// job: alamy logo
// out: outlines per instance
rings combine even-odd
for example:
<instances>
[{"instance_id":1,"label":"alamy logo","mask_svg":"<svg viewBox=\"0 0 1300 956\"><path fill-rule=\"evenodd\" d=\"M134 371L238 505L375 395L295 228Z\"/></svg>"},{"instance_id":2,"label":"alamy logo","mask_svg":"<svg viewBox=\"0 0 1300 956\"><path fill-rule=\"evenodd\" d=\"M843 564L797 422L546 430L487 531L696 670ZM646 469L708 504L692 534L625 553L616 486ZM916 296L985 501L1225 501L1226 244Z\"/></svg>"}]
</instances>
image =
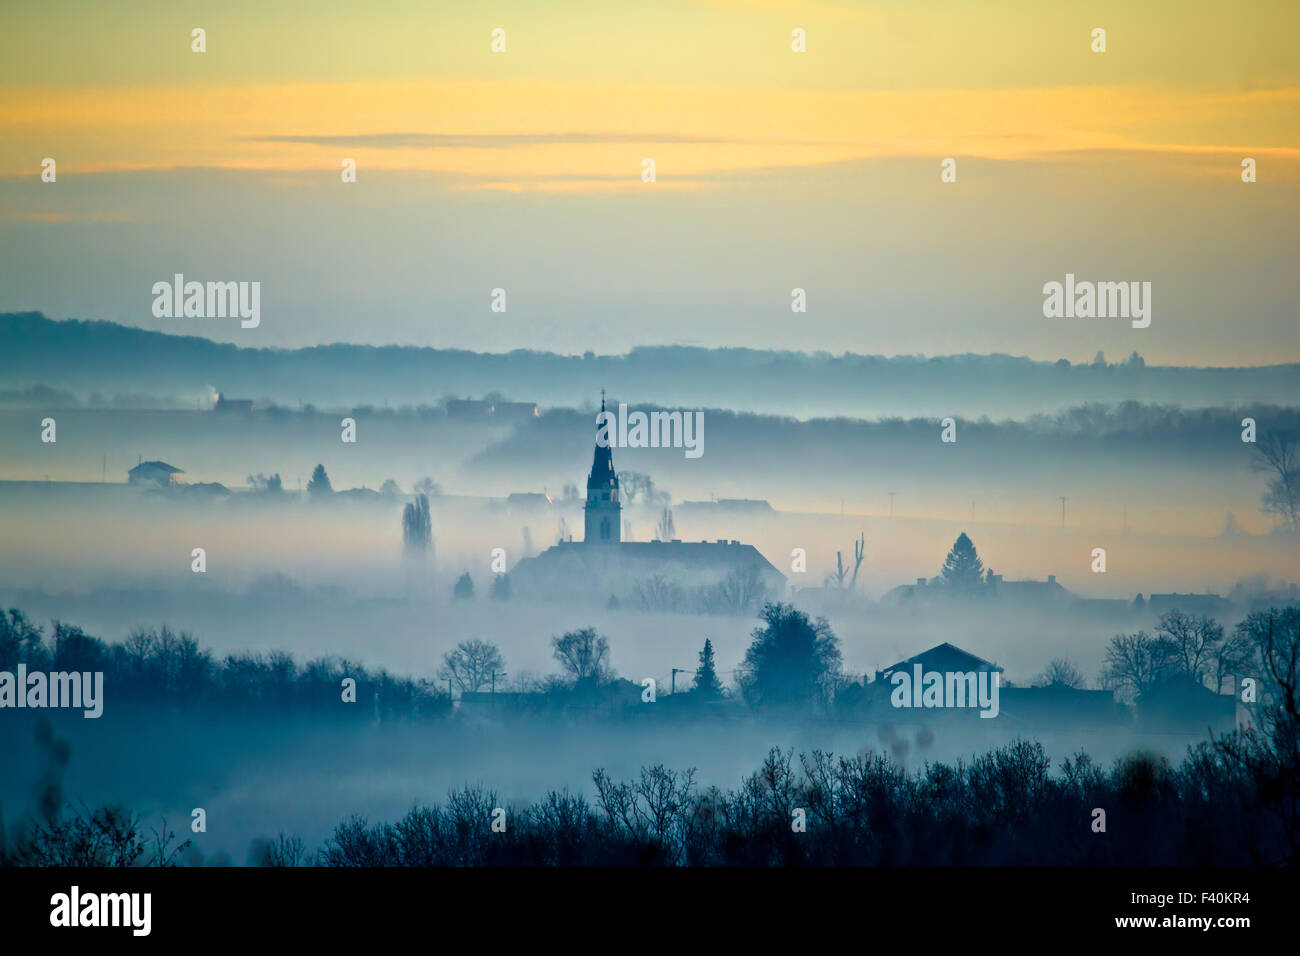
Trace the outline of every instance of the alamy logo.
<instances>
[{"instance_id":1,"label":"alamy logo","mask_svg":"<svg viewBox=\"0 0 1300 956\"><path fill-rule=\"evenodd\" d=\"M980 718L994 718L999 714L1000 675L997 671L957 672L923 671L922 664L914 664L911 673L901 669L893 673L890 679L895 686L891 694L891 704L896 708L980 708Z\"/></svg>"},{"instance_id":2,"label":"alamy logo","mask_svg":"<svg viewBox=\"0 0 1300 956\"><path fill-rule=\"evenodd\" d=\"M704 415L702 411L688 412L672 412L656 411L648 414L641 411L628 412L626 403L620 403L618 414L608 411L598 412L596 444L601 447L653 448L666 447L684 448L686 459L700 458L703 452Z\"/></svg>"},{"instance_id":3,"label":"alamy logo","mask_svg":"<svg viewBox=\"0 0 1300 956\"><path fill-rule=\"evenodd\" d=\"M1049 318L1132 318L1132 328L1146 328L1151 324L1152 286L1151 281L1107 282L1075 281L1075 275L1067 272L1064 284L1053 281L1044 284L1042 291L1045 297L1042 314Z\"/></svg>"},{"instance_id":4,"label":"alamy logo","mask_svg":"<svg viewBox=\"0 0 1300 956\"><path fill-rule=\"evenodd\" d=\"M103 672L28 672L25 663L19 663L16 672L0 671L0 708L83 708L83 718L93 719L101 716L103 709Z\"/></svg>"},{"instance_id":5,"label":"alamy logo","mask_svg":"<svg viewBox=\"0 0 1300 956\"><path fill-rule=\"evenodd\" d=\"M50 924L55 927L131 927L135 936L148 936L151 931L151 893L93 893L81 894L77 885L73 885L68 893L56 893L51 898Z\"/></svg>"},{"instance_id":6,"label":"alamy logo","mask_svg":"<svg viewBox=\"0 0 1300 956\"><path fill-rule=\"evenodd\" d=\"M257 328L260 324L260 281L185 282L183 274L177 273L171 283L161 281L154 283L151 291L155 297L152 308L153 316L160 318L215 318L240 317L242 328Z\"/></svg>"}]
</instances>

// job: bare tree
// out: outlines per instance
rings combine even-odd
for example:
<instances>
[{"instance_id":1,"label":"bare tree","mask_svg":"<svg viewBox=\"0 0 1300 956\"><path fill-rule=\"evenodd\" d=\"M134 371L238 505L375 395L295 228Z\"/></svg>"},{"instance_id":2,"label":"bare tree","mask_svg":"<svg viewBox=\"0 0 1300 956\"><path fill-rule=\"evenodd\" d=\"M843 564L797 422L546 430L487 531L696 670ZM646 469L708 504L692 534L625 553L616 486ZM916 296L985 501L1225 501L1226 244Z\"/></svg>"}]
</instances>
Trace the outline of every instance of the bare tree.
<instances>
[{"instance_id":1,"label":"bare tree","mask_svg":"<svg viewBox=\"0 0 1300 956\"><path fill-rule=\"evenodd\" d=\"M865 553L865 539L864 534L860 533L859 539L854 542L854 557L855 561L851 578L846 588L851 591L855 589L856 581ZM827 577L827 584L833 583L836 588L846 589L845 581L849 576L849 572L845 566L842 557L842 552L836 551L836 570Z\"/></svg>"},{"instance_id":2,"label":"bare tree","mask_svg":"<svg viewBox=\"0 0 1300 956\"><path fill-rule=\"evenodd\" d=\"M1253 658L1260 668L1261 683L1264 691L1254 708L1257 727L1213 740L1215 749L1226 761L1243 769L1249 774L1259 804L1278 818L1288 844L1288 857L1283 860L1261 860L1265 863L1300 862L1300 607L1251 613L1236 629L1251 645Z\"/></svg>"},{"instance_id":3,"label":"bare tree","mask_svg":"<svg viewBox=\"0 0 1300 956\"><path fill-rule=\"evenodd\" d=\"M584 628L577 631L567 632L562 637L552 637L553 655L571 679L576 683L594 681L598 683L612 677L612 671L609 667L609 646L607 638L599 634L592 628Z\"/></svg>"},{"instance_id":4,"label":"bare tree","mask_svg":"<svg viewBox=\"0 0 1300 956\"><path fill-rule=\"evenodd\" d=\"M1294 431L1269 431L1261 435L1256 443L1251 446L1252 457L1251 464L1252 470L1269 475L1268 483L1261 499L1261 511L1274 515L1281 519L1286 530L1291 533L1300 533L1300 441Z\"/></svg>"},{"instance_id":5,"label":"bare tree","mask_svg":"<svg viewBox=\"0 0 1300 956\"><path fill-rule=\"evenodd\" d=\"M416 493L420 493L432 497L440 496L443 492L441 486L432 477L426 476L417 480L413 485L413 489Z\"/></svg>"},{"instance_id":6,"label":"bare tree","mask_svg":"<svg viewBox=\"0 0 1300 956\"><path fill-rule=\"evenodd\" d=\"M255 475L248 475L247 484L256 491L265 493L276 494L283 490L280 476L278 473L268 476L259 473Z\"/></svg>"},{"instance_id":7,"label":"bare tree","mask_svg":"<svg viewBox=\"0 0 1300 956\"><path fill-rule=\"evenodd\" d=\"M1133 634L1121 634L1114 637L1107 648L1100 678L1103 687L1132 691L1140 695L1151 687L1170 676L1174 671L1175 650L1169 641L1151 635L1143 630Z\"/></svg>"},{"instance_id":8,"label":"bare tree","mask_svg":"<svg viewBox=\"0 0 1300 956\"><path fill-rule=\"evenodd\" d=\"M682 587L674 581L662 574L656 573L634 583L633 592L637 602L644 611L669 611L679 609L684 601L686 596Z\"/></svg>"},{"instance_id":9,"label":"bare tree","mask_svg":"<svg viewBox=\"0 0 1300 956\"><path fill-rule=\"evenodd\" d=\"M1253 666L1257 658L1257 649L1248 634L1238 627L1213 651L1213 690L1217 693L1221 693L1225 681L1229 676L1237 677L1244 676L1243 671L1247 668Z\"/></svg>"},{"instance_id":10,"label":"bare tree","mask_svg":"<svg viewBox=\"0 0 1300 956\"><path fill-rule=\"evenodd\" d=\"M443 665L438 672L438 678L444 681L451 679L462 693L474 693L491 684L493 673L504 673L504 662L499 648L490 642L474 639L460 642L456 649L444 655Z\"/></svg>"},{"instance_id":11,"label":"bare tree","mask_svg":"<svg viewBox=\"0 0 1300 956\"><path fill-rule=\"evenodd\" d=\"M1056 658L1049 662L1047 667L1037 680L1041 686L1081 689L1087 684L1084 676L1072 662L1063 658Z\"/></svg>"},{"instance_id":12,"label":"bare tree","mask_svg":"<svg viewBox=\"0 0 1300 956\"><path fill-rule=\"evenodd\" d=\"M1223 642L1224 634L1223 627L1210 617L1203 615L1187 615L1176 608L1163 614L1157 626L1157 636L1170 642L1174 665L1178 671L1202 683L1208 675L1213 659L1213 650Z\"/></svg>"},{"instance_id":13,"label":"bare tree","mask_svg":"<svg viewBox=\"0 0 1300 956\"><path fill-rule=\"evenodd\" d=\"M757 566L752 564L731 570L723 580L713 587L705 589L703 602L705 611L727 613L745 613L754 611L769 599L768 588Z\"/></svg>"},{"instance_id":14,"label":"bare tree","mask_svg":"<svg viewBox=\"0 0 1300 956\"><path fill-rule=\"evenodd\" d=\"M619 488L624 504L631 506L639 497L643 504L651 505L662 503L666 504L671 498L668 494L656 488L653 479L649 476L642 473L627 471L618 473Z\"/></svg>"}]
</instances>

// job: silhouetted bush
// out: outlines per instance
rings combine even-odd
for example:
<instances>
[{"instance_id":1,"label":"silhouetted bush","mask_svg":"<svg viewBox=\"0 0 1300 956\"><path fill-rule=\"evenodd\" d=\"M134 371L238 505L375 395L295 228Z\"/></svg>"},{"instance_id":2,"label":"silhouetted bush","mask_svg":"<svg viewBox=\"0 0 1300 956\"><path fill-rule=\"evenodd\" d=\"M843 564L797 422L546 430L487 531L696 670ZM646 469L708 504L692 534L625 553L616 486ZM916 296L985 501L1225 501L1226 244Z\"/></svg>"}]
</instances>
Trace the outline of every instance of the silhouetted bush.
<instances>
[{"instance_id":1,"label":"silhouetted bush","mask_svg":"<svg viewBox=\"0 0 1300 956\"><path fill-rule=\"evenodd\" d=\"M709 865L1236 865L1284 862L1289 858L1283 821L1254 799L1252 779L1209 743L1191 750L1180 768L1146 754L1128 755L1106 773L1082 753L1065 760L1059 774L1049 774L1049 761L1039 743L1021 739L963 763L930 765L911 774L887 756L868 752L854 757L772 750L763 765L734 790L696 787L693 770L673 771L660 765L643 768L634 780L617 782L600 769L594 775L597 803L564 791L550 791L533 805L509 809L505 831L493 833L490 824L498 797L481 786L451 791L447 804L414 808L395 825L354 817L338 825L318 856L320 866L636 865L694 866ZM1106 810L1106 831L1093 831L1094 808ZM795 810L803 810L806 831L794 831Z\"/></svg>"},{"instance_id":2,"label":"silhouetted bush","mask_svg":"<svg viewBox=\"0 0 1300 956\"><path fill-rule=\"evenodd\" d=\"M55 621L51 642L16 609L0 615L0 670L12 670L21 661L31 670L104 672L105 698L109 705L139 703L154 705L164 703L190 709L219 709L226 714L235 708L289 712L332 713L341 717L366 720L445 716L452 710L449 696L431 681L395 676L382 669L370 670L344 659L318 658L300 665L286 652L228 654L218 660L189 634L168 629L136 629L122 642L110 644L75 627ZM347 677L356 681L356 703L344 706L342 681Z\"/></svg>"}]
</instances>

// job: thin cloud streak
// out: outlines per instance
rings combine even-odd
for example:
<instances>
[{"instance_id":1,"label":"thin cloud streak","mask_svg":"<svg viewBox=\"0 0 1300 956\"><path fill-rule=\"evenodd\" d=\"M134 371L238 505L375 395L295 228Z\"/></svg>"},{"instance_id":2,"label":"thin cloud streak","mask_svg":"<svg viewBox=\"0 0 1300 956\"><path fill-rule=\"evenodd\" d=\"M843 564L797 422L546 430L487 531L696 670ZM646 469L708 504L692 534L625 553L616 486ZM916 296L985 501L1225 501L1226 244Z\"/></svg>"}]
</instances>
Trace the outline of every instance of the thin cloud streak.
<instances>
[{"instance_id":1,"label":"thin cloud streak","mask_svg":"<svg viewBox=\"0 0 1300 956\"><path fill-rule=\"evenodd\" d=\"M251 141L289 143L337 147L342 146L366 147L384 149L423 148L497 149L532 146L637 143L663 143L703 145L803 146L868 148L883 145L878 143L805 140L773 140L715 136L687 136L676 134L607 133L555 132L551 133L487 134L401 133L338 135L275 135L244 138Z\"/></svg>"}]
</instances>

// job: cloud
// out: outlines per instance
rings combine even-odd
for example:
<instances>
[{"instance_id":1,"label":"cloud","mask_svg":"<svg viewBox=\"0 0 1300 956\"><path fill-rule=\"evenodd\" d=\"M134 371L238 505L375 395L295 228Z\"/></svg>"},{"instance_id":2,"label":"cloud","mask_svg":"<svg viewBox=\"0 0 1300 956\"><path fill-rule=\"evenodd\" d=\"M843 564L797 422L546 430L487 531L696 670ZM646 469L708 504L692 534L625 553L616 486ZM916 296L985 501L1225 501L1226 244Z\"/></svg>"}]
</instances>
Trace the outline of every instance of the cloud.
<instances>
[{"instance_id":1,"label":"cloud","mask_svg":"<svg viewBox=\"0 0 1300 956\"><path fill-rule=\"evenodd\" d=\"M245 138L253 141L291 143L336 147L352 146L385 149L428 148L473 149L495 149L552 145L615 144L626 143L664 143L694 145L755 145L867 147L866 143L797 140L769 140L716 136L688 136L676 134L551 132L545 133L471 134L423 133L400 133L333 135L274 135Z\"/></svg>"}]
</instances>

